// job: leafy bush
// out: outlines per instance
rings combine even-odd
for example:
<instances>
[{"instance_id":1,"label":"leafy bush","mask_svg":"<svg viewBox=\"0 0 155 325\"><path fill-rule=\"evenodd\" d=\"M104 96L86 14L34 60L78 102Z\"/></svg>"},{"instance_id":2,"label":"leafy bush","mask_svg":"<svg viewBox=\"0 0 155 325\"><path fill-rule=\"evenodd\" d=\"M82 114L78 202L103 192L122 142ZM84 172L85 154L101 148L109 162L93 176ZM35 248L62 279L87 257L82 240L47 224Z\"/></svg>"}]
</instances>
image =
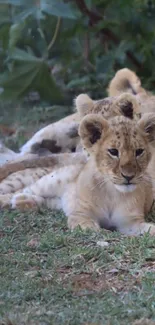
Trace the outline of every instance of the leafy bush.
<instances>
[{"instance_id":1,"label":"leafy bush","mask_svg":"<svg viewBox=\"0 0 155 325\"><path fill-rule=\"evenodd\" d=\"M72 97L80 92L90 92L94 98L105 95L108 82L113 76L115 71L126 66L136 71L142 79L145 86L153 90L155 82L154 57L155 53L155 5L149 0L124 0L20 0L0 0L0 86L2 90L0 97L4 99L16 100L24 97L32 91L37 91L41 99L45 99L53 104L63 103L68 101Z\"/></svg>"}]
</instances>

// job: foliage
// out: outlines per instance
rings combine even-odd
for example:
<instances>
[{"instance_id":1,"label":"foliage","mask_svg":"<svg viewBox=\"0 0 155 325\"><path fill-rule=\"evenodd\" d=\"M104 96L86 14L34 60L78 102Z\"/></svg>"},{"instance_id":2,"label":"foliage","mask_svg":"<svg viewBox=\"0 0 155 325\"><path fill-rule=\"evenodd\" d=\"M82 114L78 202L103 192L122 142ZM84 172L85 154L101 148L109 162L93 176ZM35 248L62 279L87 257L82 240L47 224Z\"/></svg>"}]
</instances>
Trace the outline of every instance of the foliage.
<instances>
[{"instance_id":1,"label":"foliage","mask_svg":"<svg viewBox=\"0 0 155 325\"><path fill-rule=\"evenodd\" d=\"M155 6L151 0L140 0L119 0L117 1L111 0L0 0L0 86L2 90L0 97L6 99L16 100L24 97L31 91L37 91L42 99L47 100L53 104L63 103L80 92L90 92L95 97L101 96L105 95L105 91L109 80L114 75L115 71L126 66L136 71L141 78L143 78L144 85L153 90L155 81L154 61L155 47Z\"/></svg>"}]
</instances>

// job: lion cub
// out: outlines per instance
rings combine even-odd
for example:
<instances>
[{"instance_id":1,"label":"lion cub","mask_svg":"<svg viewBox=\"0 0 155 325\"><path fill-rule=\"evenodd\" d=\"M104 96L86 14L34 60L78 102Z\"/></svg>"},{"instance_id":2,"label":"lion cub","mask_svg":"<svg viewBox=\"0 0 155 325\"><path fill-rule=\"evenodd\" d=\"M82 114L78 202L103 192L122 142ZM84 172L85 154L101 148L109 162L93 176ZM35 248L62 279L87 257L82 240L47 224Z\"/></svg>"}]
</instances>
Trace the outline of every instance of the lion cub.
<instances>
[{"instance_id":1,"label":"lion cub","mask_svg":"<svg viewBox=\"0 0 155 325\"><path fill-rule=\"evenodd\" d=\"M144 221L144 215L150 211L153 201L153 185L147 170L148 165L151 158L151 147L155 138L155 114L152 113L148 114L144 114L138 123L125 117L121 116L114 117L108 121L96 114L87 115L82 121L79 128L79 133L84 146L90 154L89 161L58 169L40 179L32 185L26 188L22 192L12 195L10 203L13 208L18 208L22 209L44 205L56 209L63 209L68 218L68 226L72 229L79 225L82 229L89 228L97 230L101 227L111 230L117 230L124 234L131 235L138 235L150 231L151 236L155 234L155 225Z\"/></svg>"}]
</instances>

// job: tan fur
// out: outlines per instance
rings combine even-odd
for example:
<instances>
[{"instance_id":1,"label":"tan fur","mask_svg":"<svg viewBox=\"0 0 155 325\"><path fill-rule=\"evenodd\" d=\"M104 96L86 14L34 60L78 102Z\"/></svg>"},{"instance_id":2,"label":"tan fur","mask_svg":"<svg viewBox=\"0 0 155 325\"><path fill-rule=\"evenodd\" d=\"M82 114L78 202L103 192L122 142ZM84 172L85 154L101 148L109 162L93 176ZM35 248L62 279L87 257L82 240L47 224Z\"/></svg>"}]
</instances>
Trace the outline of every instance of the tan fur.
<instances>
[{"instance_id":1,"label":"tan fur","mask_svg":"<svg viewBox=\"0 0 155 325\"><path fill-rule=\"evenodd\" d=\"M78 134L73 130L77 131L80 119L79 114L75 113L73 114L68 116L62 119L43 128L35 133L30 140L28 140L21 149L21 153L23 154L28 153L35 153L40 149L46 149L52 153L71 152L73 147L77 147L76 146L79 141ZM47 145L42 142L46 142L53 141L54 143L53 148L48 147ZM35 147L38 146L38 148Z\"/></svg>"},{"instance_id":2,"label":"tan fur","mask_svg":"<svg viewBox=\"0 0 155 325\"><path fill-rule=\"evenodd\" d=\"M21 154L24 155L27 153L38 153L36 154L45 153L49 153L72 152L77 149L81 148L79 145L79 138L77 133L78 125L82 117L89 113L101 113L103 117L107 119L113 116L120 115L120 106L124 103L132 102L138 109L139 113L151 112L155 112L155 96L148 92L141 86L141 82L136 73L126 68L125 68L118 71L115 76L112 80L109 85L108 91L110 97L95 101L91 99L88 95L84 94L79 95L75 100L75 104L77 112L43 128L36 133L34 135L21 149ZM120 97L124 95L124 99Z\"/></svg>"},{"instance_id":3,"label":"tan fur","mask_svg":"<svg viewBox=\"0 0 155 325\"><path fill-rule=\"evenodd\" d=\"M43 176L49 173L53 170L67 165L68 166L72 164L76 165L77 164L85 162L87 160L86 155L79 153L75 153L73 154L69 153L63 154L57 154L47 157L43 157L30 159L26 159L22 161L14 162L9 163L1 167L0 168L0 194L11 193L23 188L26 186L30 185Z\"/></svg>"},{"instance_id":4,"label":"tan fur","mask_svg":"<svg viewBox=\"0 0 155 325\"><path fill-rule=\"evenodd\" d=\"M119 116L123 115L132 118L138 118L137 114L139 113L139 106L136 100L133 95L129 94L122 94L121 96L94 101L86 94L81 94L76 98L75 103L78 115L80 120L86 115L90 113L94 113L101 114L104 118L108 119L115 116ZM69 160L74 162L74 156L68 156L67 154L62 157L60 154L60 158L53 154L52 156L39 157L36 155L29 153L25 153L24 156L20 156L14 161L4 165L5 166L0 167L0 181L1 181L11 174L29 168L29 173L31 174L31 170L31 169L45 167L49 167L54 168L57 164L57 167L61 167L65 165L65 164L69 164ZM74 145L77 146L77 151L82 151L82 146L80 143L80 137L78 141L76 136ZM68 130L68 134L71 134L71 128L67 123ZM61 122L65 121L69 121L69 117L60 121ZM59 134L55 133L55 140L57 136L59 141ZM68 135L66 134L62 135L65 140ZM45 133L43 132L42 136L45 136ZM37 133L33 138L37 137ZM45 129L47 129L52 126L49 126ZM75 114L74 117L72 116L71 118L75 118ZM78 130L78 125L76 125L76 126ZM71 119L72 123L74 121ZM34 173L33 169L32 173Z\"/></svg>"},{"instance_id":5,"label":"tan fur","mask_svg":"<svg viewBox=\"0 0 155 325\"><path fill-rule=\"evenodd\" d=\"M118 96L123 93L125 92L135 95L141 92L145 91L141 86L141 82L136 73L127 68L124 68L117 71L114 77L111 81L108 88L108 92L109 96Z\"/></svg>"},{"instance_id":6,"label":"tan fur","mask_svg":"<svg viewBox=\"0 0 155 325\"><path fill-rule=\"evenodd\" d=\"M111 81L108 88L108 92L109 96L118 96L121 94L125 93L129 93L135 95L136 98L140 105L140 109L141 113L154 112L155 112L155 96L149 92L144 89L141 85L141 82L139 78L136 74L136 73L127 68L125 68L118 71L117 72L114 77Z\"/></svg>"},{"instance_id":7,"label":"tan fur","mask_svg":"<svg viewBox=\"0 0 155 325\"><path fill-rule=\"evenodd\" d=\"M133 95L131 94L126 93L125 95L124 93L120 95L115 97L109 97L99 100L94 101L86 94L80 94L75 100L75 104L76 108L81 120L85 115L93 113L97 114L101 114L105 119L108 119L115 116L119 116L122 115L127 116L127 112L129 108L130 111L130 105L133 109L135 117L137 115L136 114L140 113L140 107L137 101Z\"/></svg>"},{"instance_id":8,"label":"tan fur","mask_svg":"<svg viewBox=\"0 0 155 325\"><path fill-rule=\"evenodd\" d=\"M138 103L132 94L122 94L121 96L109 98L105 98L97 101L92 100L89 96L85 94L80 94L75 100L76 113L71 115L64 118L59 121L49 125L37 132L21 149L21 154L30 153L38 153L40 149L42 150L46 150L53 153L68 152L72 152L74 148L78 147L79 143L78 130L78 126L81 118L90 113L99 113L107 119L113 116L122 115L122 109L128 108L128 105L133 105L135 112L140 112ZM50 145L50 142L54 142L54 145Z\"/></svg>"},{"instance_id":9,"label":"tan fur","mask_svg":"<svg viewBox=\"0 0 155 325\"><path fill-rule=\"evenodd\" d=\"M128 235L138 235L150 231L150 235L155 235L155 225L144 221L144 215L150 211L153 201L153 182L150 177L148 170L149 163L151 159L151 149L154 145L155 137L155 114L146 114L137 122L122 116L113 117L108 121L95 114L85 116L81 123L79 131L83 144L90 154L88 161L66 167L60 168L41 178L37 182L26 188L23 191L12 196L11 201L7 202L5 195L0 198L1 203L11 204L12 208L21 208L19 209L35 208L44 205L53 209L63 209L68 218L68 225L72 229L79 225L84 229L87 228L98 230L101 225L107 229L116 229L121 232Z\"/></svg>"}]
</instances>

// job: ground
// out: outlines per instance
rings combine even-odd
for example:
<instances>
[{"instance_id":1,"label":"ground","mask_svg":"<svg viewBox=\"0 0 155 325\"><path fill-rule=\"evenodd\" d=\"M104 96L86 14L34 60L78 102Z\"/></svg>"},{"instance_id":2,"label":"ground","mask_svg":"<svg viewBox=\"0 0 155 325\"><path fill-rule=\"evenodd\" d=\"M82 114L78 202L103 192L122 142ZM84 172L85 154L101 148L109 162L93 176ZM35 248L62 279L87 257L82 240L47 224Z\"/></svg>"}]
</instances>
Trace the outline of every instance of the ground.
<instances>
[{"instance_id":1,"label":"ground","mask_svg":"<svg viewBox=\"0 0 155 325\"><path fill-rule=\"evenodd\" d=\"M83 232L79 229L73 232L67 230L66 219L62 213L57 213L42 209L39 213L34 212L24 213L6 211L1 214L0 250L1 254L0 283L0 304L1 324L27 324L36 324L41 325L46 324L81 325L97 325L101 324L112 325L120 324L124 325L133 324L136 319L146 318L155 319L155 289L154 285L155 277L155 239L147 235L137 238L130 238L119 235L121 234L103 231L97 234L90 231Z\"/></svg>"},{"instance_id":2,"label":"ground","mask_svg":"<svg viewBox=\"0 0 155 325\"><path fill-rule=\"evenodd\" d=\"M33 211L22 213L9 211L0 211L0 325L119 325L155 325L155 238L151 238L148 234L139 238L123 236L116 232L102 231L98 233L90 231L83 232L79 229L72 232L67 229L66 219L62 212L56 212L48 210ZM155 215L151 215L149 220L155 220Z\"/></svg>"}]
</instances>

